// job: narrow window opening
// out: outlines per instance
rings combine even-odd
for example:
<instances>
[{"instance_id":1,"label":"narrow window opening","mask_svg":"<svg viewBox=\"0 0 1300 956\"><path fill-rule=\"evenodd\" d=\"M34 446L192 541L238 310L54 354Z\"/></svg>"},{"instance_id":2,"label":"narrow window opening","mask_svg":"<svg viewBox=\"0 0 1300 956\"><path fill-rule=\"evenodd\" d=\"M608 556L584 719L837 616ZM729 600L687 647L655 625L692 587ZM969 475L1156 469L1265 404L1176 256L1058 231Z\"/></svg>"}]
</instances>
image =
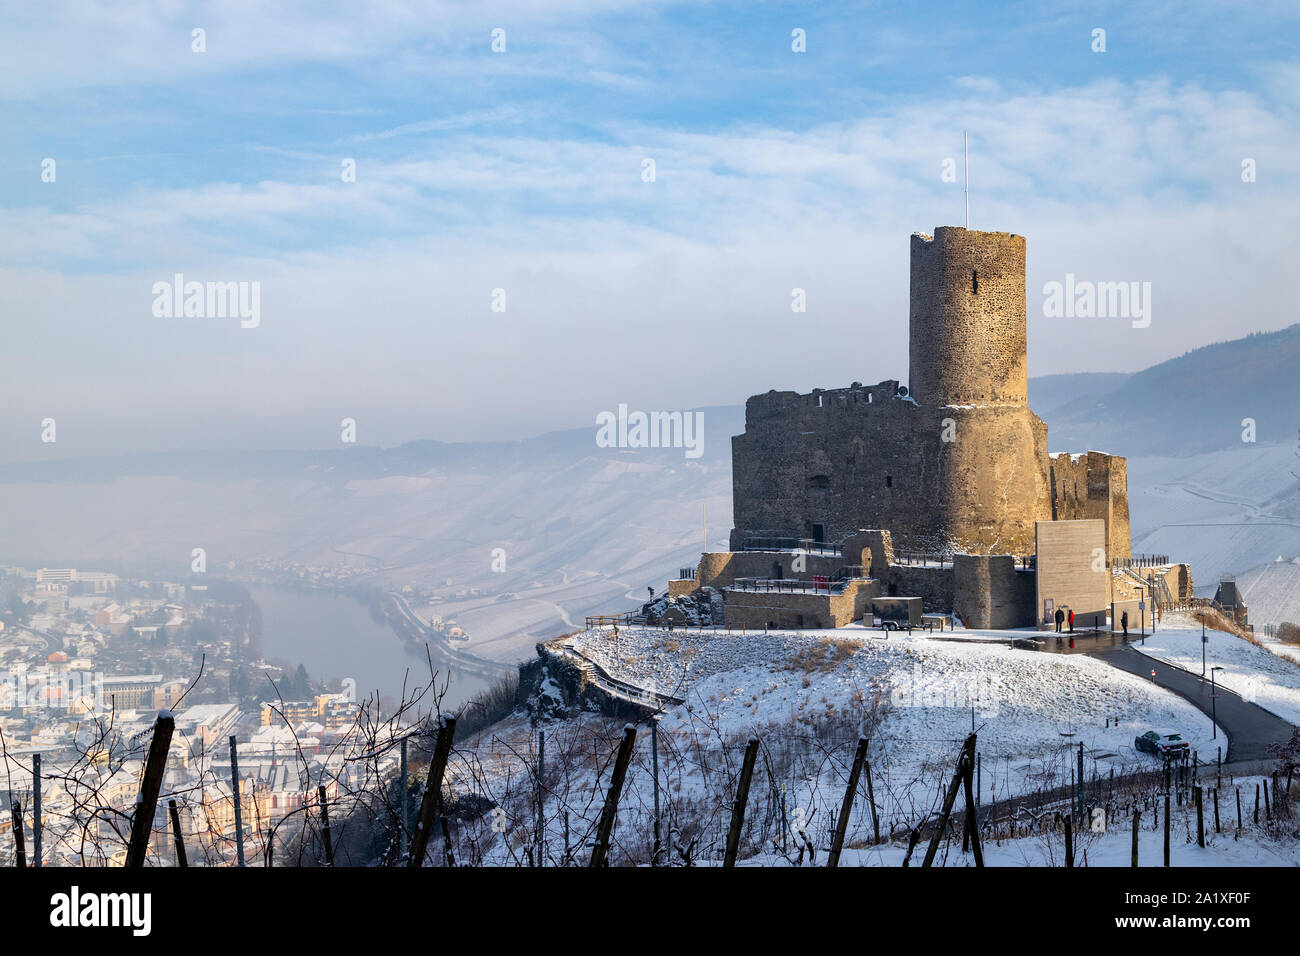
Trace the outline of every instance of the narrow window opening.
<instances>
[{"instance_id":1,"label":"narrow window opening","mask_svg":"<svg viewBox=\"0 0 1300 956\"><path fill-rule=\"evenodd\" d=\"M978 293L978 281L977 270L972 269L972 293Z\"/></svg>"},{"instance_id":2,"label":"narrow window opening","mask_svg":"<svg viewBox=\"0 0 1300 956\"><path fill-rule=\"evenodd\" d=\"M886 476L886 486L892 488L892 476Z\"/></svg>"}]
</instances>

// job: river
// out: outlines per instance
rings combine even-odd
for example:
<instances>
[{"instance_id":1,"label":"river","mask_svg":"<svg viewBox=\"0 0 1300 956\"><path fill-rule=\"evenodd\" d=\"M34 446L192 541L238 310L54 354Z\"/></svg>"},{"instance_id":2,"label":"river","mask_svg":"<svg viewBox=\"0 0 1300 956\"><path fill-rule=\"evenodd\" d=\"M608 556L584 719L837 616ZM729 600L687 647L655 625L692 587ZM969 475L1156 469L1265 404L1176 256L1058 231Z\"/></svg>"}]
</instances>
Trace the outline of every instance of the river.
<instances>
[{"instance_id":1,"label":"river","mask_svg":"<svg viewBox=\"0 0 1300 956\"><path fill-rule=\"evenodd\" d=\"M422 647L417 657L390 628L372 618L366 606L351 597L326 590L298 589L253 585L248 588L262 615L262 649L265 657L290 661L295 666L301 661L312 679L353 677L359 699L378 689L384 700L401 698L404 678L408 689L424 687L428 680L428 666ZM485 678L453 670L443 709L454 709L489 685ZM441 662L436 648L432 648L434 666L447 673L446 663Z\"/></svg>"}]
</instances>

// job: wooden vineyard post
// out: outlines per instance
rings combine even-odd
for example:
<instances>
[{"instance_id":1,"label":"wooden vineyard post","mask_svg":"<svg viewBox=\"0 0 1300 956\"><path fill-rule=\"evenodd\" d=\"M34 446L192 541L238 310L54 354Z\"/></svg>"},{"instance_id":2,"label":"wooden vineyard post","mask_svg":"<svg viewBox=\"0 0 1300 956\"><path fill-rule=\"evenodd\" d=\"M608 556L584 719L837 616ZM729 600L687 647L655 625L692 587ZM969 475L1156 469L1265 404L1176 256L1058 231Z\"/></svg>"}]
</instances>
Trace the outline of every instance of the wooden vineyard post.
<instances>
[{"instance_id":1,"label":"wooden vineyard post","mask_svg":"<svg viewBox=\"0 0 1300 956\"><path fill-rule=\"evenodd\" d=\"M1134 808L1133 812L1132 829L1131 858L1131 866L1135 868L1139 866L1139 831L1140 811Z\"/></svg>"},{"instance_id":2,"label":"wooden vineyard post","mask_svg":"<svg viewBox=\"0 0 1300 956\"><path fill-rule=\"evenodd\" d=\"M828 857L827 866L832 869L837 867L841 853L854 798L858 787L862 769L865 761L868 744L868 739L864 737L859 739L849 777L839 817Z\"/></svg>"},{"instance_id":3,"label":"wooden vineyard post","mask_svg":"<svg viewBox=\"0 0 1300 956\"><path fill-rule=\"evenodd\" d=\"M962 784L967 765L972 762L976 743L976 734L971 733L967 738L961 752L956 770L944 801L937 827L929 845L922 864L923 869L931 867L948 824L957 793ZM973 806L968 806L967 813L973 812Z\"/></svg>"},{"instance_id":4,"label":"wooden vineyard post","mask_svg":"<svg viewBox=\"0 0 1300 956\"><path fill-rule=\"evenodd\" d=\"M175 726L174 717L168 712L161 712L156 720L153 736L146 762L139 800L133 816L125 866L129 868L143 868L157 805L157 800L165 772L166 760Z\"/></svg>"},{"instance_id":5,"label":"wooden vineyard post","mask_svg":"<svg viewBox=\"0 0 1300 956\"><path fill-rule=\"evenodd\" d=\"M175 799L169 799L168 806L174 845L177 859L177 865L182 868L187 868L188 864L180 825L178 809Z\"/></svg>"},{"instance_id":6,"label":"wooden vineyard post","mask_svg":"<svg viewBox=\"0 0 1300 956\"><path fill-rule=\"evenodd\" d=\"M756 738L750 738L744 756L729 828L724 858L724 868L733 868L736 861L753 772L756 760L759 742Z\"/></svg>"},{"instance_id":7,"label":"wooden vineyard post","mask_svg":"<svg viewBox=\"0 0 1300 956\"><path fill-rule=\"evenodd\" d=\"M636 735L635 728L630 724L625 727L624 734L617 755L598 828L595 844L589 866L595 868L607 866L609 845L623 785L630 760Z\"/></svg>"},{"instance_id":8,"label":"wooden vineyard post","mask_svg":"<svg viewBox=\"0 0 1300 956\"><path fill-rule=\"evenodd\" d=\"M441 795L441 787L452 745L456 723L456 718L445 714L441 719L435 746L435 751L431 762L416 829L412 837L410 851L407 862L408 867L421 867L423 863Z\"/></svg>"}]
</instances>

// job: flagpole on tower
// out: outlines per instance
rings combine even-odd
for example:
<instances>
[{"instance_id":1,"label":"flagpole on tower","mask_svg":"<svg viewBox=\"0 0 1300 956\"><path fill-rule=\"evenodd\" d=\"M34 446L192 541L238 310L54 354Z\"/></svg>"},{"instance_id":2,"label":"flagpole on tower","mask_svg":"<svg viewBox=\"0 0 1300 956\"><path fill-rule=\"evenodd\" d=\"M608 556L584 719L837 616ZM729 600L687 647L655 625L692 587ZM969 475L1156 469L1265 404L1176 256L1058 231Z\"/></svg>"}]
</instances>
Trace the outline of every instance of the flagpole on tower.
<instances>
[{"instance_id":1,"label":"flagpole on tower","mask_svg":"<svg viewBox=\"0 0 1300 956\"><path fill-rule=\"evenodd\" d=\"M969 173L968 150L968 132L964 131L963 135L964 139L964 163L965 185L964 195L965 203L965 228L969 230Z\"/></svg>"}]
</instances>

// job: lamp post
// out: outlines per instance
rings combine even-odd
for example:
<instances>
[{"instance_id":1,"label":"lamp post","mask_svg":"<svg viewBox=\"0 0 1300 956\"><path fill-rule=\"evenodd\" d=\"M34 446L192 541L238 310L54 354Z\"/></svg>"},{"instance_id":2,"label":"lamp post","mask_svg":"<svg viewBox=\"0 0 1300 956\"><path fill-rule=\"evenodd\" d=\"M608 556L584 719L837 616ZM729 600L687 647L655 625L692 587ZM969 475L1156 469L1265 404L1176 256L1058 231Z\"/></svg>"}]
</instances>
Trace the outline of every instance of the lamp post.
<instances>
[{"instance_id":1,"label":"lamp post","mask_svg":"<svg viewBox=\"0 0 1300 956\"><path fill-rule=\"evenodd\" d=\"M1139 591L1139 606L1141 618L1141 639L1143 644L1145 644L1145 612L1147 604L1147 601L1143 595Z\"/></svg>"},{"instance_id":2,"label":"lamp post","mask_svg":"<svg viewBox=\"0 0 1300 956\"><path fill-rule=\"evenodd\" d=\"M1215 666L1210 669L1210 673L1212 685L1211 702L1212 700L1212 739L1217 739L1217 694L1214 671L1225 669L1221 666Z\"/></svg>"},{"instance_id":3,"label":"lamp post","mask_svg":"<svg viewBox=\"0 0 1300 956\"><path fill-rule=\"evenodd\" d=\"M1206 627L1205 616L1202 614L1202 673L1201 678L1204 679L1206 671L1206 646L1208 642Z\"/></svg>"}]
</instances>

